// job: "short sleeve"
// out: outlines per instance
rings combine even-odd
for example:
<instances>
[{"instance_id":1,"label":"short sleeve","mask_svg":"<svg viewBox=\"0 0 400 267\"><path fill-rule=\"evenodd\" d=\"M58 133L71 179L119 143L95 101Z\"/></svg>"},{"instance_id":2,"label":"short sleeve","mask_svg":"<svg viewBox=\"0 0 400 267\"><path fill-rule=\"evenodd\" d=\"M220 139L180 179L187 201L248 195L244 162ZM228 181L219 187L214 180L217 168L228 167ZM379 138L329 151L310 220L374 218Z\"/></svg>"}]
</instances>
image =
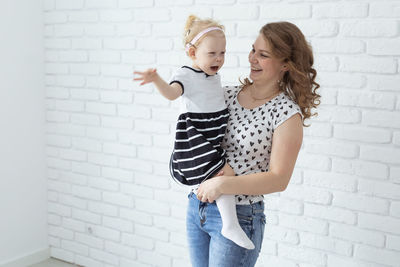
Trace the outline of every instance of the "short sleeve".
<instances>
[{"instance_id":1,"label":"short sleeve","mask_svg":"<svg viewBox=\"0 0 400 267\"><path fill-rule=\"evenodd\" d=\"M187 68L180 68L174 72L169 81L169 84L177 83L181 85L182 89L182 96L185 92L185 89L190 88L190 83L192 79L190 77L191 73L189 72Z\"/></svg>"},{"instance_id":2,"label":"short sleeve","mask_svg":"<svg viewBox=\"0 0 400 267\"><path fill-rule=\"evenodd\" d=\"M232 102L234 100L235 96L240 89L240 86L224 86L223 89L226 106L227 105L229 106Z\"/></svg>"},{"instance_id":3,"label":"short sleeve","mask_svg":"<svg viewBox=\"0 0 400 267\"><path fill-rule=\"evenodd\" d=\"M288 97L284 96L278 103L278 104L275 109L277 110L274 120L274 130L278 127L283 123L294 115L298 113L302 116L301 110L299 106L293 101L288 98Z\"/></svg>"}]
</instances>

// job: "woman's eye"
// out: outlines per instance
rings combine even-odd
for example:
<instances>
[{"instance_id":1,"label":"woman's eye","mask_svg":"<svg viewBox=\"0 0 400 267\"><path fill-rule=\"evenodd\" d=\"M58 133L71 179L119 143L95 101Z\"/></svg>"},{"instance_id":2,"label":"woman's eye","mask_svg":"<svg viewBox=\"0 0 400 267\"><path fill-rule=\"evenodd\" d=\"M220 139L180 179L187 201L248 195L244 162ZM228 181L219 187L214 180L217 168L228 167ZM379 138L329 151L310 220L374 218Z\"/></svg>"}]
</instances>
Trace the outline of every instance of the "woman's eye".
<instances>
[{"instance_id":1,"label":"woman's eye","mask_svg":"<svg viewBox=\"0 0 400 267\"><path fill-rule=\"evenodd\" d=\"M261 54L262 57L268 58L268 56L266 55Z\"/></svg>"}]
</instances>

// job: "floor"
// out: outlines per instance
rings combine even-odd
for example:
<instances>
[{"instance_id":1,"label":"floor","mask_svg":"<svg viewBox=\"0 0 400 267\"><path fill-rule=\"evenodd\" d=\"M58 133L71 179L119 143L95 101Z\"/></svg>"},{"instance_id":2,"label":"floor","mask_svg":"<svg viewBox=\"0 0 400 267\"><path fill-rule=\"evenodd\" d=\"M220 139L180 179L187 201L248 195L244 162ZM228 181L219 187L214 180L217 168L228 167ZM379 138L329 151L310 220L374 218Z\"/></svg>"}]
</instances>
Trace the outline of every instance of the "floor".
<instances>
[{"instance_id":1,"label":"floor","mask_svg":"<svg viewBox=\"0 0 400 267\"><path fill-rule=\"evenodd\" d=\"M49 259L44 261L33 265L27 266L30 267L77 267L78 265L71 264L63 261L57 260L53 258L51 258Z\"/></svg>"}]
</instances>

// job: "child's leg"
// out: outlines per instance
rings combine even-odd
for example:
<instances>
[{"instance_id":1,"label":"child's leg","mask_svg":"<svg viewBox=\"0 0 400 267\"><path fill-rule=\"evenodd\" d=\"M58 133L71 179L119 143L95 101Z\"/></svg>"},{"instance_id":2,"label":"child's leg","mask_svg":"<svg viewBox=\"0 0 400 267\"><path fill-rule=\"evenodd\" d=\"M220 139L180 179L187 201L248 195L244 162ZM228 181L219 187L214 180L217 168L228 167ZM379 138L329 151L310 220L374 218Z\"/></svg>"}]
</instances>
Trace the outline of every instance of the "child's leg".
<instances>
[{"instance_id":1,"label":"child's leg","mask_svg":"<svg viewBox=\"0 0 400 267\"><path fill-rule=\"evenodd\" d=\"M248 238L246 234L240 226L238 220L236 210L236 204L234 195L221 195L216 201L217 206L220 213L221 214L222 226L221 234L228 239L232 240L234 242L238 245L248 249L254 249L254 245L252 241Z\"/></svg>"},{"instance_id":2,"label":"child's leg","mask_svg":"<svg viewBox=\"0 0 400 267\"><path fill-rule=\"evenodd\" d=\"M221 195L216 201L217 206L221 215L222 227L221 234L228 239L232 240L234 242L238 245L248 249L254 249L254 244L247 236L239 224L236 211L236 204L234 195ZM234 170L228 165L230 164L226 164L221 171L224 171L224 175L234 175Z\"/></svg>"}]
</instances>

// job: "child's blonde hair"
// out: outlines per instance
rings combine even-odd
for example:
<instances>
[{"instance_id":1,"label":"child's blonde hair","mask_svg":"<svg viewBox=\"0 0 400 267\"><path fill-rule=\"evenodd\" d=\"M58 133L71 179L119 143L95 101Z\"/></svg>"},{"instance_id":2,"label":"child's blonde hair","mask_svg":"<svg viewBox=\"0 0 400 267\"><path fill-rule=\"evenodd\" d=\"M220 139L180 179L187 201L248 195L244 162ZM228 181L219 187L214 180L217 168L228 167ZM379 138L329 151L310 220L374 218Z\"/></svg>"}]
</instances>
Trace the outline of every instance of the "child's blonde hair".
<instances>
[{"instance_id":1,"label":"child's blonde hair","mask_svg":"<svg viewBox=\"0 0 400 267\"><path fill-rule=\"evenodd\" d=\"M188 43L191 46L197 46L195 45L201 42L201 41L208 33L203 35L202 37L193 44L191 42L195 36L203 30L212 27L217 27L221 29L222 31L224 30L224 26L220 24L216 21L211 19L201 19L194 15L190 15L187 19L186 24L184 30L184 34L183 39L184 47L188 47Z\"/></svg>"}]
</instances>

